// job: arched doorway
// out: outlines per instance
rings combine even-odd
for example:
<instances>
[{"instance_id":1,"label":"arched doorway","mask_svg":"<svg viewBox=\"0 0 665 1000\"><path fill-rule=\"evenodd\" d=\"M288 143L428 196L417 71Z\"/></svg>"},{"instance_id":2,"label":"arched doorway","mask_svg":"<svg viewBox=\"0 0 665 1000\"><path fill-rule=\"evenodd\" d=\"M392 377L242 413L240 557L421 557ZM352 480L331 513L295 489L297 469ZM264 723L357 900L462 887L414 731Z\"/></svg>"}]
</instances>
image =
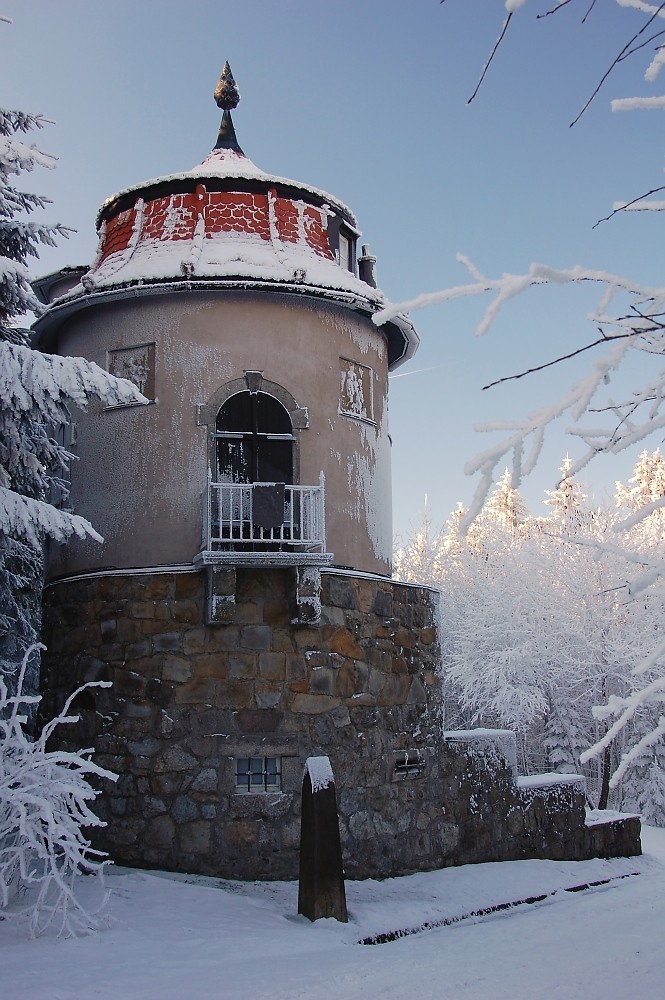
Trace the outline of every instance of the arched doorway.
<instances>
[{"instance_id":1,"label":"arched doorway","mask_svg":"<svg viewBox=\"0 0 665 1000\"><path fill-rule=\"evenodd\" d=\"M224 402L217 414L215 434L216 444L216 470L218 482L243 483L293 483L294 473L294 445L295 439L290 415L286 408L273 396L264 392L251 392L246 390L234 394Z\"/></svg>"}]
</instances>

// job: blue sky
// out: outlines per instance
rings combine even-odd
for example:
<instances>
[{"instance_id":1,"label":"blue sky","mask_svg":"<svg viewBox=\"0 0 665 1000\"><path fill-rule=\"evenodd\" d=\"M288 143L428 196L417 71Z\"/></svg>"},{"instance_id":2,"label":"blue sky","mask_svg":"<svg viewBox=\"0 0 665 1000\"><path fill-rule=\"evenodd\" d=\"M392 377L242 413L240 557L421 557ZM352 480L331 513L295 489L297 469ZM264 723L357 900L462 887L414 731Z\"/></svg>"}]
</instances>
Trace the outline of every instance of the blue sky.
<instances>
[{"instance_id":1,"label":"blue sky","mask_svg":"<svg viewBox=\"0 0 665 1000\"><path fill-rule=\"evenodd\" d=\"M489 276L525 270L533 260L564 268L579 264L615 271L646 284L662 283L662 224L657 213L626 214L593 229L617 199L629 199L662 183L663 147L654 112L611 114L610 98L661 92L643 80L643 57L622 64L577 126L568 126L611 61L644 18L607 2L582 25L587 0L573 0L554 16L535 20L547 4L530 0L520 10L476 101L466 104L505 15L502 0L213 0L3 0L0 10L15 22L0 26L0 85L4 104L41 112L56 123L40 136L40 145L61 157L57 171L40 171L28 184L54 200L48 216L78 229L69 241L35 262L35 274L92 259L96 245L94 218L101 201L119 188L199 163L215 142L219 115L211 94L223 63L228 57L243 97L233 119L243 150L263 169L326 189L351 206L378 261L379 285L394 302L467 280L454 255L461 250ZM580 288L534 290L505 309L492 332L478 339L472 334L484 308L480 300L426 307L411 314L423 342L417 356L391 382L395 530L403 535L419 521L425 494L434 523L443 522L458 501L469 502L475 485L462 468L492 440L473 431L475 423L511 419L562 393L584 369L580 360L512 385L483 392L485 382L543 362L594 338L584 316L598 296ZM544 450L540 466L522 490L535 513L570 445L558 432ZM600 502L615 479L628 477L635 454L626 459L602 459L581 477Z\"/></svg>"}]
</instances>

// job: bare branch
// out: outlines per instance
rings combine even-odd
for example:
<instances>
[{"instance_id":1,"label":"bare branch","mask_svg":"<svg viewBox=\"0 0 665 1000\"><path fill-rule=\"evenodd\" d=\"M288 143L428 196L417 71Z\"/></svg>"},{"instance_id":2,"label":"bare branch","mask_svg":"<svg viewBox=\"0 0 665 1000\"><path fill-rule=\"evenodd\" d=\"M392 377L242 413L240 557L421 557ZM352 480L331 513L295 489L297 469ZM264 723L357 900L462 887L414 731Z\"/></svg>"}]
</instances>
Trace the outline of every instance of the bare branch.
<instances>
[{"instance_id":1,"label":"bare branch","mask_svg":"<svg viewBox=\"0 0 665 1000\"><path fill-rule=\"evenodd\" d=\"M489 389L499 384L509 381L518 380L526 376L553 366L578 355L601 344L617 340L631 338L642 334L643 331L632 330L626 333L620 334L615 334L610 337L604 334L601 329L601 337L595 341L571 352L541 365L526 370L518 374L500 378L482 387L483 390Z\"/></svg>"},{"instance_id":2,"label":"bare branch","mask_svg":"<svg viewBox=\"0 0 665 1000\"><path fill-rule=\"evenodd\" d=\"M484 67L479 80L474 91L468 100L467 104L471 103L477 95L492 62L505 35L513 15L511 11L504 23L500 34Z\"/></svg>"},{"instance_id":3,"label":"bare branch","mask_svg":"<svg viewBox=\"0 0 665 1000\"><path fill-rule=\"evenodd\" d=\"M632 206L654 194L665 191L665 185L650 190L615 209L605 217L598 220L592 227L593 230L602 223L609 220L622 211L629 210Z\"/></svg>"},{"instance_id":4,"label":"bare branch","mask_svg":"<svg viewBox=\"0 0 665 1000\"><path fill-rule=\"evenodd\" d=\"M580 119L598 94L603 85L614 69L619 63L641 47L641 45L634 49L632 49L633 44L640 38L665 7L665 2L663 2L642 27L630 40L624 47L605 72L594 90L574 120L570 123L570 127L574 126Z\"/></svg>"},{"instance_id":5,"label":"bare branch","mask_svg":"<svg viewBox=\"0 0 665 1000\"><path fill-rule=\"evenodd\" d=\"M549 16L557 13L561 9L565 6L569 4L572 0L562 0L562 2L558 4L554 7L544 12L537 15L535 19L542 19Z\"/></svg>"}]
</instances>

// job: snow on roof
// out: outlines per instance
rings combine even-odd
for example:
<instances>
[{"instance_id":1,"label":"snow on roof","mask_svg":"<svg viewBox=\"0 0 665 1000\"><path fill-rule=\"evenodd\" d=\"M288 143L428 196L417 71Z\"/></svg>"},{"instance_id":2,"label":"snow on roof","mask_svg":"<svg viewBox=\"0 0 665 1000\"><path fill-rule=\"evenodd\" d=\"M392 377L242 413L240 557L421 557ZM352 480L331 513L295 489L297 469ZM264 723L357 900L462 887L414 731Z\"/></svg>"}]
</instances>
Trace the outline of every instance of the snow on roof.
<instances>
[{"instance_id":1,"label":"snow on roof","mask_svg":"<svg viewBox=\"0 0 665 1000\"><path fill-rule=\"evenodd\" d=\"M329 204L346 217L353 227L357 227L357 220L350 208L341 201L323 190L301 182L268 173L259 168L246 156L231 149L213 149L200 164L187 171L168 174L123 189L106 199L100 209L100 215L117 200L133 193L138 194L146 189L159 185L188 180L219 179L259 180L269 186L281 185L297 189Z\"/></svg>"},{"instance_id":2,"label":"snow on roof","mask_svg":"<svg viewBox=\"0 0 665 1000\"><path fill-rule=\"evenodd\" d=\"M322 257L301 243L265 240L254 234L225 232L220 238L206 238L202 242L198 259L193 251L193 240L153 240L141 242L130 252L124 250L108 256L97 269L90 272L83 286L77 285L68 293L73 295L88 290L109 288L121 284L155 281L184 277L218 279L237 277L256 280L285 282L351 293L359 297L371 307L376 307L385 300L381 291L371 287L333 260Z\"/></svg>"}]
</instances>

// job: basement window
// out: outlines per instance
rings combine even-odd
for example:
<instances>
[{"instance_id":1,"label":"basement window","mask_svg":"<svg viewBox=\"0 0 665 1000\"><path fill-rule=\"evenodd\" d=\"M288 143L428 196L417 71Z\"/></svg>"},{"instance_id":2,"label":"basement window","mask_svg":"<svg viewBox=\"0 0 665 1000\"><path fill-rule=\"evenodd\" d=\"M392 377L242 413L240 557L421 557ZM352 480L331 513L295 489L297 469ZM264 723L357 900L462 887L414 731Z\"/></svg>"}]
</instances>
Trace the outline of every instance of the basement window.
<instances>
[{"instance_id":1,"label":"basement window","mask_svg":"<svg viewBox=\"0 0 665 1000\"><path fill-rule=\"evenodd\" d=\"M235 791L243 794L252 793L279 792L282 788L281 757L238 757L235 761Z\"/></svg>"},{"instance_id":2,"label":"basement window","mask_svg":"<svg viewBox=\"0 0 665 1000\"><path fill-rule=\"evenodd\" d=\"M393 762L392 781L398 781L407 780L421 777L425 772L427 764L423 754L417 750L410 750L396 753Z\"/></svg>"}]
</instances>

